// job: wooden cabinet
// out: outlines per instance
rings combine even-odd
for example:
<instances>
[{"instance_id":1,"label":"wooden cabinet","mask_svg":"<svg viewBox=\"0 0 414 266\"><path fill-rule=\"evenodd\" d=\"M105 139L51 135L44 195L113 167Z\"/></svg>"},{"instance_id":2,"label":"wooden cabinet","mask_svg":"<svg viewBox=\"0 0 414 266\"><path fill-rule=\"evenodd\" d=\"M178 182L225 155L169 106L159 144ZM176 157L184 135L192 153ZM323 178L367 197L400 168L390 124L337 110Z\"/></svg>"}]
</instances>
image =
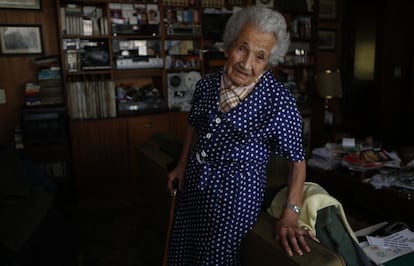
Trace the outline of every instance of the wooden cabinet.
<instances>
[{"instance_id":1,"label":"wooden cabinet","mask_svg":"<svg viewBox=\"0 0 414 266\"><path fill-rule=\"evenodd\" d=\"M152 137L158 133L167 133L180 137L184 137L187 113L179 112L169 113L162 113L103 120L71 121L71 134L73 165L76 193L80 204L91 202L95 204L109 201L137 199L141 197L143 188L138 175L140 168L145 166L138 161L135 147L139 144L150 142Z\"/></svg>"},{"instance_id":2,"label":"wooden cabinet","mask_svg":"<svg viewBox=\"0 0 414 266\"><path fill-rule=\"evenodd\" d=\"M172 130L170 130L169 116L167 112L162 114L155 114L142 116L132 117L126 119L127 129L128 149L127 147L130 165L130 175L134 182L136 186L136 194L140 196L145 189L140 182L142 179L138 177L141 168L147 167L140 162L139 162L136 155L136 146L139 144L146 143L150 142L153 136L158 133L168 133Z\"/></svg>"},{"instance_id":3,"label":"wooden cabinet","mask_svg":"<svg viewBox=\"0 0 414 266\"><path fill-rule=\"evenodd\" d=\"M180 139L184 139L186 134L186 132L188 125L188 117L189 113L187 112L170 112L170 119L169 123L170 123L171 134L175 137L179 138Z\"/></svg>"},{"instance_id":4,"label":"wooden cabinet","mask_svg":"<svg viewBox=\"0 0 414 266\"><path fill-rule=\"evenodd\" d=\"M23 108L21 112L21 123L23 131L23 135L24 149L33 160L36 163L51 177L56 179L60 179L65 182L68 182L71 176L69 171L70 159L69 135L67 126L68 124L65 107L59 106L33 106ZM18 148L17 141L16 148Z\"/></svg>"},{"instance_id":5,"label":"wooden cabinet","mask_svg":"<svg viewBox=\"0 0 414 266\"><path fill-rule=\"evenodd\" d=\"M99 119L164 110L168 108L172 109L188 111L195 83L203 74L202 54L203 44L201 21L202 10L199 1L167 1L163 3L155 0L130 1L126 0L116 1L105 0L99 1L57 0L59 26L58 27L63 78L65 83L67 101L70 119Z\"/></svg>"},{"instance_id":6,"label":"wooden cabinet","mask_svg":"<svg viewBox=\"0 0 414 266\"><path fill-rule=\"evenodd\" d=\"M151 111L158 111L166 108L167 91L166 93L165 53L163 47L163 25L161 18L162 6L156 1L137 1L133 3L129 1L99 1L57 0L58 18L58 27L63 78L65 83L66 102L70 119L98 119L111 118Z\"/></svg>"},{"instance_id":7,"label":"wooden cabinet","mask_svg":"<svg viewBox=\"0 0 414 266\"><path fill-rule=\"evenodd\" d=\"M81 203L91 200L104 200L121 199L130 198L135 189L131 186L131 177L129 173L129 148L127 136L127 127L125 119L108 119L106 120L80 121L72 121L71 126L71 135L73 166L73 171L75 182L76 196Z\"/></svg>"}]
</instances>

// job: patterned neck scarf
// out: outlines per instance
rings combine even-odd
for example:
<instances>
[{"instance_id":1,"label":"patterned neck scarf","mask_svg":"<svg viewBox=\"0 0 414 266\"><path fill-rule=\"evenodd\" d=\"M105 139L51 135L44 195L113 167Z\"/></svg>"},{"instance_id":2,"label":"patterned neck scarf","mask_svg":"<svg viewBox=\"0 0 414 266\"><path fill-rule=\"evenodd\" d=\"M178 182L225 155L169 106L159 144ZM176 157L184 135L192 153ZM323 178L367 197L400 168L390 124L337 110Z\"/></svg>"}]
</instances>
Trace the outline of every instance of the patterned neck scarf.
<instances>
[{"instance_id":1,"label":"patterned neck scarf","mask_svg":"<svg viewBox=\"0 0 414 266\"><path fill-rule=\"evenodd\" d=\"M253 90L255 86L260 79L262 77L263 73L252 83L246 86L237 86L233 85L231 81L227 77L224 72L221 79L220 94L220 109L223 113L227 113L245 99Z\"/></svg>"}]
</instances>

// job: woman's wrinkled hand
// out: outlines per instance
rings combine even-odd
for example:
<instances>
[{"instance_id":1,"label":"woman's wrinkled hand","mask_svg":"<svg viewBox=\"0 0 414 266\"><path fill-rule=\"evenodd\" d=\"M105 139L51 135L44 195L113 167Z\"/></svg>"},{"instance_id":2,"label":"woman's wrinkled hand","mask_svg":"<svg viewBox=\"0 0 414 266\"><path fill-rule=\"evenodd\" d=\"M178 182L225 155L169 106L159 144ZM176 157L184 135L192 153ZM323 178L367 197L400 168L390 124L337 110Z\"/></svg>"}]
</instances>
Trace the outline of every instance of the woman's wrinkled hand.
<instances>
[{"instance_id":1,"label":"woman's wrinkled hand","mask_svg":"<svg viewBox=\"0 0 414 266\"><path fill-rule=\"evenodd\" d=\"M175 168L170 172L168 174L167 186L169 191L171 195L175 195L177 187L179 189L177 190L182 190L183 181L184 173L185 168L183 167L178 166ZM177 185L173 183L177 182Z\"/></svg>"},{"instance_id":2,"label":"woman's wrinkled hand","mask_svg":"<svg viewBox=\"0 0 414 266\"><path fill-rule=\"evenodd\" d=\"M304 252L310 252L310 248L305 239L305 238L309 238L314 241L319 243L319 240L310 231L305 228L300 228L298 225L298 215L294 213L290 213L284 212L282 216L276 223L275 230L276 240L281 243L282 246L290 257L295 253L302 256Z\"/></svg>"}]
</instances>

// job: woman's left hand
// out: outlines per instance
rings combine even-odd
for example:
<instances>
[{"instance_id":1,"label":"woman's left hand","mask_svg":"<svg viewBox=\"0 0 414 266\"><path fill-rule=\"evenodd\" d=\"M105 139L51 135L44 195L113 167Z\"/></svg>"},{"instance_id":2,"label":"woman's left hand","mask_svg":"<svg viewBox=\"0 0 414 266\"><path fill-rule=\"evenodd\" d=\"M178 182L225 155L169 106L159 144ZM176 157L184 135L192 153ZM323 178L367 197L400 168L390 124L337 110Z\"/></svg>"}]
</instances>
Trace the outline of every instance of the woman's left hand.
<instances>
[{"instance_id":1,"label":"woman's left hand","mask_svg":"<svg viewBox=\"0 0 414 266\"><path fill-rule=\"evenodd\" d=\"M303 229L298 226L298 215L292 212L284 211L281 218L276 222L275 231L276 236L276 240L280 242L282 246L289 255L289 256L293 256L293 251L299 255L303 255L303 250L310 253L310 248L305 239L306 238L310 238L316 242L320 241L313 235L311 231Z\"/></svg>"}]
</instances>

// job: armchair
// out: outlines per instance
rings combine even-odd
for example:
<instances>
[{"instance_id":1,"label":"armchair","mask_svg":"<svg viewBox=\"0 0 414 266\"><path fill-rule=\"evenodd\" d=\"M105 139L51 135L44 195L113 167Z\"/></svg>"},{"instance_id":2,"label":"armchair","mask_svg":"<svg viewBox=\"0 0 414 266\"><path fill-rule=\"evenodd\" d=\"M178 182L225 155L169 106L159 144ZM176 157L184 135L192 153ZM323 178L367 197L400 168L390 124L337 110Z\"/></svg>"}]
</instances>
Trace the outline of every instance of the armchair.
<instances>
[{"instance_id":1,"label":"armchair","mask_svg":"<svg viewBox=\"0 0 414 266\"><path fill-rule=\"evenodd\" d=\"M168 223L171 198L166 187L166 177L168 172L174 164L179 155L182 142L168 135L156 135L152 143L136 145L137 158L142 165L145 165L145 169L142 169L139 176L141 183L145 189L143 196L152 219L150 223L155 231L159 234L161 241L165 239ZM293 257L289 257L280 245L274 241L273 234L274 218L267 214L264 208L258 219L253 229L248 234L242 243L241 252L241 257L242 265L260 265L264 266L269 265L281 265L288 266L293 265L313 265L317 266L321 265L328 266L346 265L341 255L332 250L312 241L308 243L312 251L302 256L294 255ZM269 181L269 191L278 184L284 184L284 179L272 178ZM279 161L272 160L272 163L277 166L282 165ZM276 169L269 169L269 174L277 173ZM270 204L269 200L264 201ZM159 259L161 264L162 258Z\"/></svg>"}]
</instances>

